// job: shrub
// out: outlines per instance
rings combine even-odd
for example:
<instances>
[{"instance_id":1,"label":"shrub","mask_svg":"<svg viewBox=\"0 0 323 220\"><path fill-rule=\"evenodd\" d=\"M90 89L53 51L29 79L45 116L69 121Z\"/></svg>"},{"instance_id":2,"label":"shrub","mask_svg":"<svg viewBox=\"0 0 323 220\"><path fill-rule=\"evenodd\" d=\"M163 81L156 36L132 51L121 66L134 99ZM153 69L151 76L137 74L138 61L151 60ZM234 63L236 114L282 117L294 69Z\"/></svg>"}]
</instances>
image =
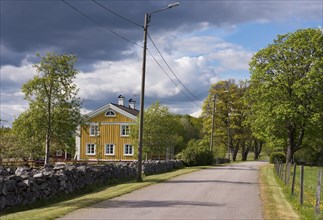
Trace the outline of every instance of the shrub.
<instances>
[{"instance_id":1,"label":"shrub","mask_svg":"<svg viewBox=\"0 0 323 220\"><path fill-rule=\"evenodd\" d=\"M304 164L318 166L322 166L323 164L323 151L322 147L321 149L310 146L303 148L296 152L294 155L295 162L299 164Z\"/></svg>"},{"instance_id":2,"label":"shrub","mask_svg":"<svg viewBox=\"0 0 323 220\"><path fill-rule=\"evenodd\" d=\"M274 152L270 154L270 163L277 163L275 162L285 163L286 161L286 155L282 152Z\"/></svg>"},{"instance_id":3,"label":"shrub","mask_svg":"<svg viewBox=\"0 0 323 220\"><path fill-rule=\"evenodd\" d=\"M208 146L203 145L199 145L199 142L195 140L191 140L188 144L187 148L184 150L182 152L181 156L183 161L185 165L190 166L209 165L211 165L212 164L214 159L213 156L212 152L209 150Z\"/></svg>"}]
</instances>

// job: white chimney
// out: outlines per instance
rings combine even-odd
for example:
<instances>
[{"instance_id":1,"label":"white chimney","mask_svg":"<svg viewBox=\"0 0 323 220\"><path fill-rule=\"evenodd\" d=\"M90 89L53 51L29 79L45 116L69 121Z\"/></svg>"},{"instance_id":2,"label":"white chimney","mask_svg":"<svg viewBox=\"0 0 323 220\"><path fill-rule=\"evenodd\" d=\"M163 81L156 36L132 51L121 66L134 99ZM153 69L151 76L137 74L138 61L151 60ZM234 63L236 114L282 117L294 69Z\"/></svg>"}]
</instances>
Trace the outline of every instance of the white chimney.
<instances>
[{"instance_id":1,"label":"white chimney","mask_svg":"<svg viewBox=\"0 0 323 220\"><path fill-rule=\"evenodd\" d=\"M135 109L135 107L136 101L132 99L130 99L129 102L129 108L134 109Z\"/></svg>"},{"instance_id":2,"label":"white chimney","mask_svg":"<svg viewBox=\"0 0 323 220\"><path fill-rule=\"evenodd\" d=\"M125 97L121 95L119 95L118 98L118 105L124 106L124 101Z\"/></svg>"}]
</instances>

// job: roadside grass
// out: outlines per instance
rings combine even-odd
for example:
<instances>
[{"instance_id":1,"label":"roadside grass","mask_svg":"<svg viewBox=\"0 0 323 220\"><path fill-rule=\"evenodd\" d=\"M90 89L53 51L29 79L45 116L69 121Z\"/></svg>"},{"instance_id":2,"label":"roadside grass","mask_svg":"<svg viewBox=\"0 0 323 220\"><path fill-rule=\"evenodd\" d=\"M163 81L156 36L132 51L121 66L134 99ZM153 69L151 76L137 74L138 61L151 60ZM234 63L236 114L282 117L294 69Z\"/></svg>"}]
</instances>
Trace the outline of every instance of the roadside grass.
<instances>
[{"instance_id":1,"label":"roadside grass","mask_svg":"<svg viewBox=\"0 0 323 220\"><path fill-rule=\"evenodd\" d=\"M291 180L289 185L284 185L283 181L279 180L281 186L288 200L294 207L301 217L301 219L318 219L323 220L323 187L321 184L320 210L320 215L318 216L315 215L316 191L317 183L317 174L319 169L323 169L322 167L314 167L304 166L304 188L303 201L303 205L299 205L300 189L300 169L298 165L296 172L295 185L294 195L291 195Z\"/></svg>"},{"instance_id":2,"label":"roadside grass","mask_svg":"<svg viewBox=\"0 0 323 220\"><path fill-rule=\"evenodd\" d=\"M143 182L130 181L119 183L115 183L112 185L86 187L86 188L73 194L61 196L50 201L40 201L31 205L17 207L3 211L0 215L0 220L12 220L29 219L36 220L53 219L61 217L72 211L92 205L121 195L126 194L131 192L156 183L162 182L174 177L192 172L209 167L210 166L201 166L199 167L188 167L166 173L148 176L143 178Z\"/></svg>"},{"instance_id":3,"label":"roadside grass","mask_svg":"<svg viewBox=\"0 0 323 220\"><path fill-rule=\"evenodd\" d=\"M272 163L264 166L260 170L260 183L261 199L263 203L263 208L264 212L263 215L264 219L300 219L299 215L295 212L292 206L288 201L282 189L281 185L277 179L274 170Z\"/></svg>"}]
</instances>

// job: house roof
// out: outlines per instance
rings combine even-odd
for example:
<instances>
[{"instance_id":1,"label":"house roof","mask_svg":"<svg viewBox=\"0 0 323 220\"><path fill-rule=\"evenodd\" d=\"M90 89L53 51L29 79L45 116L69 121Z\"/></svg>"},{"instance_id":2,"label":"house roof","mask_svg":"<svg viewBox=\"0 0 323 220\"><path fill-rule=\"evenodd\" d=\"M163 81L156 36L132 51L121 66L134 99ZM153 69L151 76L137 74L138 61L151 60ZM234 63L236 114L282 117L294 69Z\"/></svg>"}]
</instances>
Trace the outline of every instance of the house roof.
<instances>
[{"instance_id":1,"label":"house roof","mask_svg":"<svg viewBox=\"0 0 323 220\"><path fill-rule=\"evenodd\" d=\"M110 103L113 105L123 110L124 111L129 112L127 113L131 114L135 116L138 116L139 112L139 110L130 108L120 105L114 103Z\"/></svg>"},{"instance_id":2,"label":"house roof","mask_svg":"<svg viewBox=\"0 0 323 220\"><path fill-rule=\"evenodd\" d=\"M134 109L130 108L120 105L113 103L109 103L105 105L95 110L94 110L86 115L88 118L92 118L110 109L115 111L128 117L135 120L135 118L136 120L139 113L139 110Z\"/></svg>"}]
</instances>

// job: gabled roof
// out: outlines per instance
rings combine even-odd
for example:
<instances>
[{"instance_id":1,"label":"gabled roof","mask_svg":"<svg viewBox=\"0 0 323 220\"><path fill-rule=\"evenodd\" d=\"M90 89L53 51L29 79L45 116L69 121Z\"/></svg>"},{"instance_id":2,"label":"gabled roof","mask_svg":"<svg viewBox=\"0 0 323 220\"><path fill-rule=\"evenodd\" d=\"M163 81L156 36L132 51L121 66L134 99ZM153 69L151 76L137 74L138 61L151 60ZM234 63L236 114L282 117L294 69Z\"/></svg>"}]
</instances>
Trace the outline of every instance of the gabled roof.
<instances>
[{"instance_id":1,"label":"gabled roof","mask_svg":"<svg viewBox=\"0 0 323 220\"><path fill-rule=\"evenodd\" d=\"M88 118L92 118L100 114L109 110L113 110L134 120L136 120L139 113L139 110L134 109L130 108L120 105L112 103L109 103L91 112L86 115Z\"/></svg>"},{"instance_id":2,"label":"gabled roof","mask_svg":"<svg viewBox=\"0 0 323 220\"><path fill-rule=\"evenodd\" d=\"M137 117L139 113L139 110L134 109L130 108L120 105L114 103L110 103L113 105L118 108L122 109L124 111L128 112L128 113L133 115Z\"/></svg>"}]
</instances>

